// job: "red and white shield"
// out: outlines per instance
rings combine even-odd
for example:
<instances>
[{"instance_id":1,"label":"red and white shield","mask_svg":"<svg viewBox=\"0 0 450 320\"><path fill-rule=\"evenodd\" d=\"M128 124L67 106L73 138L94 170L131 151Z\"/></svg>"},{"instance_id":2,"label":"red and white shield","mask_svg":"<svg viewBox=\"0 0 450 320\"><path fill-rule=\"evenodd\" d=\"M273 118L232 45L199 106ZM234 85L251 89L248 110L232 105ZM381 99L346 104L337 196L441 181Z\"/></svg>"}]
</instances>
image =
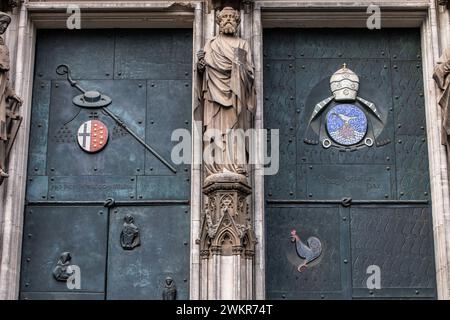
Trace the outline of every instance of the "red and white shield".
<instances>
[{"instance_id":1,"label":"red and white shield","mask_svg":"<svg viewBox=\"0 0 450 320\"><path fill-rule=\"evenodd\" d=\"M94 153L99 151L103 149L106 145L108 140L108 130L106 126L103 122L96 120L92 120L84 122L79 128L77 135L77 140L80 147L85 151L90 153Z\"/></svg>"}]
</instances>

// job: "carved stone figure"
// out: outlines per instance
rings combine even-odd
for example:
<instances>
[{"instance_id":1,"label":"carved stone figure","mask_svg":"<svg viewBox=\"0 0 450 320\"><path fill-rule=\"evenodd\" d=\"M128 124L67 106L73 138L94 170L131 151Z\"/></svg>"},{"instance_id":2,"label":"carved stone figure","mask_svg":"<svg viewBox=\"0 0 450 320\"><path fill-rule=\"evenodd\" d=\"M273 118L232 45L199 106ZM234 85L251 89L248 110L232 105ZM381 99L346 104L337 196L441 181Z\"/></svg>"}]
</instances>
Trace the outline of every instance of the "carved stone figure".
<instances>
[{"instance_id":1,"label":"carved stone figure","mask_svg":"<svg viewBox=\"0 0 450 320\"><path fill-rule=\"evenodd\" d=\"M442 94L440 97L438 102L441 108L442 116L441 144L448 146L447 147L448 160L450 161L450 75L450 46L444 50L442 55L439 59L435 68L434 71L433 77L438 86L442 90Z\"/></svg>"},{"instance_id":2,"label":"carved stone figure","mask_svg":"<svg viewBox=\"0 0 450 320\"><path fill-rule=\"evenodd\" d=\"M18 109L21 105L22 101L15 93L10 85L8 75L10 68L10 61L9 50L1 36L5 33L11 21L11 17L7 13L0 12L0 184L2 183L3 179L8 177L6 167L7 155L18 128L18 125L14 126L15 121L20 119L18 113Z\"/></svg>"},{"instance_id":3,"label":"carved stone figure","mask_svg":"<svg viewBox=\"0 0 450 320\"><path fill-rule=\"evenodd\" d=\"M124 217L124 223L120 238L121 245L123 249L127 250L131 250L140 245L140 238L139 229L134 223L134 217L128 214Z\"/></svg>"},{"instance_id":4,"label":"carved stone figure","mask_svg":"<svg viewBox=\"0 0 450 320\"><path fill-rule=\"evenodd\" d=\"M206 176L227 171L243 174L246 172L245 163L246 155L242 155L242 149L236 150L234 145L230 143L230 130L243 129L249 129L255 104L254 77L254 67L250 48L247 41L237 36L237 32L240 21L240 12L230 7L226 7L217 13L217 21L219 25L219 35L208 41L203 50L198 52L198 69L203 75L202 93L204 129L210 133L214 130L219 133L205 142L205 148L210 147L210 144L214 144L222 150L213 156L216 161L205 161Z\"/></svg>"},{"instance_id":5,"label":"carved stone figure","mask_svg":"<svg viewBox=\"0 0 450 320\"><path fill-rule=\"evenodd\" d=\"M165 300L176 300L177 298L177 292L176 285L173 279L169 276L165 278L165 287L162 294L162 299Z\"/></svg>"},{"instance_id":6,"label":"carved stone figure","mask_svg":"<svg viewBox=\"0 0 450 320\"><path fill-rule=\"evenodd\" d=\"M71 253L69 252L63 252L60 256L60 257L57 263L57 266L54 268L53 273L54 278L58 281L67 281L68 278L73 275L75 271L71 268L70 264L71 260Z\"/></svg>"}]
</instances>

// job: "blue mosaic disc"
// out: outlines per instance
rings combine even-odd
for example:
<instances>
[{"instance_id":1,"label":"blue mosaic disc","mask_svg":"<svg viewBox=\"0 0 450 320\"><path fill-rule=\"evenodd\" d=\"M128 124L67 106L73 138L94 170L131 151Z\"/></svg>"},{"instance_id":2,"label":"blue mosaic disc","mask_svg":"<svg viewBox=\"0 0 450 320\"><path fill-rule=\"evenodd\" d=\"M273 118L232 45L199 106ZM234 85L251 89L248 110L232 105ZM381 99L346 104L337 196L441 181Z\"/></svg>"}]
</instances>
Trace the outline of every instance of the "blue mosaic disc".
<instances>
[{"instance_id":1,"label":"blue mosaic disc","mask_svg":"<svg viewBox=\"0 0 450 320\"><path fill-rule=\"evenodd\" d=\"M367 128L368 128L366 115L360 108L352 104L340 104L333 107L326 115L326 125L328 133L335 142L345 146L353 145L358 143L363 139L367 132Z\"/></svg>"}]
</instances>

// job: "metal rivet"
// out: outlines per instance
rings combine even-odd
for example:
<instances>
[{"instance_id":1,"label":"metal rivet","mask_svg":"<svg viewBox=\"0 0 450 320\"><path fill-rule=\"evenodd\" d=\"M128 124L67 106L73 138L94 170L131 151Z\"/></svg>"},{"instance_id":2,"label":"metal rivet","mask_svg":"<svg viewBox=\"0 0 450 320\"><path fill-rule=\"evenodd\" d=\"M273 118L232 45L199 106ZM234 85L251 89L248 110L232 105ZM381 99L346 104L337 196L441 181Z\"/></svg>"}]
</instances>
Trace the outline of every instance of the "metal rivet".
<instances>
[{"instance_id":1,"label":"metal rivet","mask_svg":"<svg viewBox=\"0 0 450 320\"><path fill-rule=\"evenodd\" d=\"M324 300L325 296L323 294L320 296L322 300L323 298Z\"/></svg>"},{"instance_id":2,"label":"metal rivet","mask_svg":"<svg viewBox=\"0 0 450 320\"><path fill-rule=\"evenodd\" d=\"M33 182L33 178L29 178L30 183L32 180Z\"/></svg>"},{"instance_id":3,"label":"metal rivet","mask_svg":"<svg viewBox=\"0 0 450 320\"><path fill-rule=\"evenodd\" d=\"M386 160L389 161L390 161L390 157L386 157Z\"/></svg>"},{"instance_id":4,"label":"metal rivet","mask_svg":"<svg viewBox=\"0 0 450 320\"><path fill-rule=\"evenodd\" d=\"M186 181L189 182L190 180L190 178L187 178Z\"/></svg>"},{"instance_id":5,"label":"metal rivet","mask_svg":"<svg viewBox=\"0 0 450 320\"><path fill-rule=\"evenodd\" d=\"M187 213L190 211L186 210L183 212Z\"/></svg>"},{"instance_id":6,"label":"metal rivet","mask_svg":"<svg viewBox=\"0 0 450 320\"><path fill-rule=\"evenodd\" d=\"M299 113L300 113L300 109L296 109L296 112Z\"/></svg>"},{"instance_id":7,"label":"metal rivet","mask_svg":"<svg viewBox=\"0 0 450 320\"><path fill-rule=\"evenodd\" d=\"M309 169L313 169L313 166L311 165L310 164Z\"/></svg>"},{"instance_id":8,"label":"metal rivet","mask_svg":"<svg viewBox=\"0 0 450 320\"><path fill-rule=\"evenodd\" d=\"M185 279L182 280L185 282L187 282L189 280L185 278Z\"/></svg>"},{"instance_id":9,"label":"metal rivet","mask_svg":"<svg viewBox=\"0 0 450 320\"><path fill-rule=\"evenodd\" d=\"M133 181L136 179L132 178L129 180Z\"/></svg>"},{"instance_id":10,"label":"metal rivet","mask_svg":"<svg viewBox=\"0 0 450 320\"><path fill-rule=\"evenodd\" d=\"M311 193L307 196L312 197L314 195Z\"/></svg>"},{"instance_id":11,"label":"metal rivet","mask_svg":"<svg viewBox=\"0 0 450 320\"><path fill-rule=\"evenodd\" d=\"M133 199L135 197L132 195L130 195L130 199Z\"/></svg>"},{"instance_id":12,"label":"metal rivet","mask_svg":"<svg viewBox=\"0 0 450 320\"><path fill-rule=\"evenodd\" d=\"M106 76L110 76L110 73L105 73Z\"/></svg>"},{"instance_id":13,"label":"metal rivet","mask_svg":"<svg viewBox=\"0 0 450 320\"><path fill-rule=\"evenodd\" d=\"M269 191L268 196L270 196L271 198L272 194L271 191L270 193Z\"/></svg>"},{"instance_id":14,"label":"metal rivet","mask_svg":"<svg viewBox=\"0 0 450 320\"><path fill-rule=\"evenodd\" d=\"M185 241L184 244L186 247L188 244L188 242Z\"/></svg>"},{"instance_id":15,"label":"metal rivet","mask_svg":"<svg viewBox=\"0 0 450 320\"><path fill-rule=\"evenodd\" d=\"M120 72L118 72L118 76L121 76L123 74Z\"/></svg>"},{"instance_id":16,"label":"metal rivet","mask_svg":"<svg viewBox=\"0 0 450 320\"><path fill-rule=\"evenodd\" d=\"M152 167L151 166L150 171L153 171L154 168Z\"/></svg>"},{"instance_id":17,"label":"metal rivet","mask_svg":"<svg viewBox=\"0 0 450 320\"><path fill-rule=\"evenodd\" d=\"M397 57L397 55L393 55L393 58L396 59Z\"/></svg>"},{"instance_id":18,"label":"metal rivet","mask_svg":"<svg viewBox=\"0 0 450 320\"><path fill-rule=\"evenodd\" d=\"M142 199L144 197L141 195L139 195L139 199Z\"/></svg>"},{"instance_id":19,"label":"metal rivet","mask_svg":"<svg viewBox=\"0 0 450 320\"><path fill-rule=\"evenodd\" d=\"M402 142L402 140L398 140L398 143L401 144Z\"/></svg>"},{"instance_id":20,"label":"metal rivet","mask_svg":"<svg viewBox=\"0 0 450 320\"><path fill-rule=\"evenodd\" d=\"M32 236L31 232L30 234L29 232L28 237L31 238Z\"/></svg>"},{"instance_id":21,"label":"metal rivet","mask_svg":"<svg viewBox=\"0 0 450 320\"><path fill-rule=\"evenodd\" d=\"M284 294L282 294L282 298L285 299L286 297L286 295Z\"/></svg>"},{"instance_id":22,"label":"metal rivet","mask_svg":"<svg viewBox=\"0 0 450 320\"><path fill-rule=\"evenodd\" d=\"M403 196L404 194L404 192L400 192L400 195Z\"/></svg>"},{"instance_id":23,"label":"metal rivet","mask_svg":"<svg viewBox=\"0 0 450 320\"><path fill-rule=\"evenodd\" d=\"M54 195L51 195L50 198L53 199L54 199Z\"/></svg>"},{"instance_id":24,"label":"metal rivet","mask_svg":"<svg viewBox=\"0 0 450 320\"><path fill-rule=\"evenodd\" d=\"M347 264L348 262L348 260L346 259L344 259L344 263Z\"/></svg>"},{"instance_id":25,"label":"metal rivet","mask_svg":"<svg viewBox=\"0 0 450 320\"><path fill-rule=\"evenodd\" d=\"M137 168L136 171L139 172L140 172L140 168Z\"/></svg>"},{"instance_id":26,"label":"metal rivet","mask_svg":"<svg viewBox=\"0 0 450 320\"><path fill-rule=\"evenodd\" d=\"M424 192L424 195L427 196L428 194L428 192Z\"/></svg>"},{"instance_id":27,"label":"metal rivet","mask_svg":"<svg viewBox=\"0 0 450 320\"><path fill-rule=\"evenodd\" d=\"M388 167L387 165L386 170L389 171L390 169L389 165Z\"/></svg>"},{"instance_id":28,"label":"metal rivet","mask_svg":"<svg viewBox=\"0 0 450 320\"><path fill-rule=\"evenodd\" d=\"M387 194L384 195L385 198L389 198L389 195Z\"/></svg>"},{"instance_id":29,"label":"metal rivet","mask_svg":"<svg viewBox=\"0 0 450 320\"><path fill-rule=\"evenodd\" d=\"M137 85L140 87L142 87L142 84L140 83Z\"/></svg>"},{"instance_id":30,"label":"metal rivet","mask_svg":"<svg viewBox=\"0 0 450 320\"><path fill-rule=\"evenodd\" d=\"M96 171L99 169L95 168L92 170Z\"/></svg>"},{"instance_id":31,"label":"metal rivet","mask_svg":"<svg viewBox=\"0 0 450 320\"><path fill-rule=\"evenodd\" d=\"M292 197L293 193L291 190L289 193Z\"/></svg>"},{"instance_id":32,"label":"metal rivet","mask_svg":"<svg viewBox=\"0 0 450 320\"><path fill-rule=\"evenodd\" d=\"M416 295L418 295L420 293L419 290L415 290Z\"/></svg>"},{"instance_id":33,"label":"metal rivet","mask_svg":"<svg viewBox=\"0 0 450 320\"><path fill-rule=\"evenodd\" d=\"M345 221L348 219L344 216L343 218L342 216L342 220Z\"/></svg>"},{"instance_id":34,"label":"metal rivet","mask_svg":"<svg viewBox=\"0 0 450 320\"><path fill-rule=\"evenodd\" d=\"M29 287L30 284L28 282L24 284L26 285L24 286Z\"/></svg>"},{"instance_id":35,"label":"metal rivet","mask_svg":"<svg viewBox=\"0 0 450 320\"><path fill-rule=\"evenodd\" d=\"M100 211L99 214L102 215L103 213L103 211Z\"/></svg>"},{"instance_id":36,"label":"metal rivet","mask_svg":"<svg viewBox=\"0 0 450 320\"><path fill-rule=\"evenodd\" d=\"M373 295L373 291L369 291L369 294L372 295Z\"/></svg>"},{"instance_id":37,"label":"metal rivet","mask_svg":"<svg viewBox=\"0 0 450 320\"><path fill-rule=\"evenodd\" d=\"M31 260L31 258L29 257L25 260L28 262L32 261Z\"/></svg>"}]
</instances>

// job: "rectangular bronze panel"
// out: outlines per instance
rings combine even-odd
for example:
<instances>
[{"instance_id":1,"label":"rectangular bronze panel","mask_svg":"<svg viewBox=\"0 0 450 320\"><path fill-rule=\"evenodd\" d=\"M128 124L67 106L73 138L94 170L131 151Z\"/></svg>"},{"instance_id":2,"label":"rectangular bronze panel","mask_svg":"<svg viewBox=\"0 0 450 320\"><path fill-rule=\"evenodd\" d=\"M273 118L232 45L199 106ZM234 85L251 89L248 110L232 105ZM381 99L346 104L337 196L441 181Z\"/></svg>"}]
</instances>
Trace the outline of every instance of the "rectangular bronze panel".
<instances>
[{"instance_id":1,"label":"rectangular bronze panel","mask_svg":"<svg viewBox=\"0 0 450 320\"><path fill-rule=\"evenodd\" d=\"M59 292L63 293L80 292L100 293L104 292L106 259L108 211L102 207L81 206L47 207L28 206L25 211L24 238L23 244L21 288L21 292ZM63 252L70 252L72 256L70 265L77 265L80 269L81 289L69 289L66 282L56 280L53 275L53 271L60 257Z\"/></svg>"},{"instance_id":2,"label":"rectangular bronze panel","mask_svg":"<svg viewBox=\"0 0 450 320\"><path fill-rule=\"evenodd\" d=\"M137 195L138 199L161 200L188 200L190 197L190 175L180 173L173 176L149 176L137 177Z\"/></svg>"},{"instance_id":3,"label":"rectangular bronze panel","mask_svg":"<svg viewBox=\"0 0 450 320\"><path fill-rule=\"evenodd\" d=\"M192 29L160 29L149 32L142 32L142 30L121 30L117 31L115 53L115 73L114 75L116 79L145 79L166 80L181 79L190 82L192 70Z\"/></svg>"},{"instance_id":4,"label":"rectangular bronze panel","mask_svg":"<svg viewBox=\"0 0 450 320\"><path fill-rule=\"evenodd\" d=\"M335 299L348 298L349 294L346 274L349 269L349 265L342 262L347 258L348 247L346 228L346 221L342 220L339 206L311 205L304 205L300 207L266 207L267 218L266 225L266 241L267 245L266 254L266 273L267 299ZM300 273L297 269L302 260L297 255L294 243L290 239L290 233L294 228L301 240L305 243L309 237L313 236L319 238L322 244L322 253L320 257L309 265L306 270Z\"/></svg>"},{"instance_id":5,"label":"rectangular bronze panel","mask_svg":"<svg viewBox=\"0 0 450 320\"><path fill-rule=\"evenodd\" d=\"M72 75L74 79L113 79L114 53L114 32L111 30L39 30L36 43L36 70L35 74L37 79L65 79L65 76L60 76L55 73L56 67L61 64L70 64Z\"/></svg>"},{"instance_id":6,"label":"rectangular bronze panel","mask_svg":"<svg viewBox=\"0 0 450 320\"><path fill-rule=\"evenodd\" d=\"M81 93L74 90L67 81L54 81L52 91L50 110L50 116L47 174L53 176L102 175L136 175L143 174L145 152L143 146L136 141L132 136L128 134L110 117L98 109L85 109L77 107L72 102L72 98ZM115 113L123 121L141 138L145 138L146 100L146 93L145 82L124 80L118 81L104 80L102 81L80 81L80 85L88 90L98 90L112 98L112 104L106 108ZM93 119L101 120L109 130L109 141L103 150L94 154L83 151L77 142L77 130L84 122Z\"/></svg>"},{"instance_id":7,"label":"rectangular bronze panel","mask_svg":"<svg viewBox=\"0 0 450 320\"><path fill-rule=\"evenodd\" d=\"M435 297L435 272L431 213L429 208L425 206L415 207L399 206L393 207L378 206L374 207L359 207L351 208L352 267L354 296L359 297L411 297L418 298ZM367 280L373 272L367 273L368 266L378 266L380 270L381 289L368 289Z\"/></svg>"},{"instance_id":8,"label":"rectangular bronze panel","mask_svg":"<svg viewBox=\"0 0 450 320\"><path fill-rule=\"evenodd\" d=\"M386 166L380 165L373 165L369 166L359 165L310 165L307 170L307 192L311 199L340 199L344 197L351 197L352 199L375 200L381 200L386 199L385 195L391 196L390 185L390 170L386 170Z\"/></svg>"},{"instance_id":9,"label":"rectangular bronze panel","mask_svg":"<svg viewBox=\"0 0 450 320\"><path fill-rule=\"evenodd\" d=\"M111 213L109 236L108 267L107 292L107 299L150 299L161 300L165 279L168 275L174 279L177 289L177 299L188 299L189 277L189 206L156 206L154 207L128 207L112 208ZM121 246L120 237L124 222L124 217L127 213L134 218L134 224L139 228L140 240L140 245L132 250L124 250Z\"/></svg>"},{"instance_id":10,"label":"rectangular bronze panel","mask_svg":"<svg viewBox=\"0 0 450 320\"><path fill-rule=\"evenodd\" d=\"M101 201L109 198L113 198L116 200L131 200L136 198L136 176L77 176L73 177L69 176L58 176L49 178L48 196L49 200L54 201Z\"/></svg>"}]
</instances>

